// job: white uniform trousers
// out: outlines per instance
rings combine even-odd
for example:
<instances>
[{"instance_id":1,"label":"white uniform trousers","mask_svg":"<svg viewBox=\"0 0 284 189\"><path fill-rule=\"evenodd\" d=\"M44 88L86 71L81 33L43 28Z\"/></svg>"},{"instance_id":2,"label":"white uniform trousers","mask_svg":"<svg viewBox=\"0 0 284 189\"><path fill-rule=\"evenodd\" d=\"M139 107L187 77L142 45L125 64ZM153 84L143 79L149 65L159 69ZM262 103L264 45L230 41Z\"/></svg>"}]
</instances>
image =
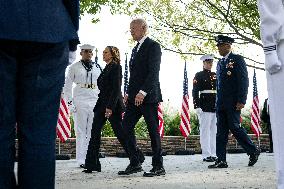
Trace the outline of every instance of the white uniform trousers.
<instances>
[{"instance_id":1,"label":"white uniform trousers","mask_svg":"<svg viewBox=\"0 0 284 189\"><path fill-rule=\"evenodd\" d=\"M279 72L275 74L271 75L266 71L267 77L267 86L268 92L269 108L271 125L273 141L274 154L275 158L276 166L276 172L278 180L278 189L284 189L284 146L284 115L284 84L283 86L284 78L284 64ZM281 62L284 63L284 39L278 44L278 55Z\"/></svg>"},{"instance_id":2,"label":"white uniform trousers","mask_svg":"<svg viewBox=\"0 0 284 189\"><path fill-rule=\"evenodd\" d=\"M210 112L201 112L199 116L200 132L200 141L202 152L202 157L205 158L210 156L215 157L216 157L216 136L217 130L216 121L217 123L216 113Z\"/></svg>"},{"instance_id":3,"label":"white uniform trousers","mask_svg":"<svg viewBox=\"0 0 284 189\"><path fill-rule=\"evenodd\" d=\"M93 108L81 107L78 104L76 107L76 111L74 114L74 126L76 137L76 158L78 165L84 164L85 162L88 146L91 135L91 132L94 114L93 112Z\"/></svg>"}]
</instances>

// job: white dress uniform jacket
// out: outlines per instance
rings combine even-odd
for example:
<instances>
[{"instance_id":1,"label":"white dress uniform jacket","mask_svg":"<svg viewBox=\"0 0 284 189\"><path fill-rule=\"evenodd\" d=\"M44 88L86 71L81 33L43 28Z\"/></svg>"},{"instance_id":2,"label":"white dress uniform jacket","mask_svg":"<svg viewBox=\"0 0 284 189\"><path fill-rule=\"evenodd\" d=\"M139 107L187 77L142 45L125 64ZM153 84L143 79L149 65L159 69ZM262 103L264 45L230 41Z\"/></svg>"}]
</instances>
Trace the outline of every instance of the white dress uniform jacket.
<instances>
[{"instance_id":1,"label":"white dress uniform jacket","mask_svg":"<svg viewBox=\"0 0 284 189\"><path fill-rule=\"evenodd\" d=\"M93 110L98 98L99 90L97 86L97 79L102 71L95 63L90 71L86 70L81 61L79 61L70 65L67 70L67 75L65 80L64 91L65 99L67 99L68 105L71 112L73 112L74 120L74 125L76 136L76 158L79 165L84 164L86 155L87 149L91 135L91 131L93 119ZM76 86L73 89L73 84Z\"/></svg>"},{"instance_id":2,"label":"white dress uniform jacket","mask_svg":"<svg viewBox=\"0 0 284 189\"><path fill-rule=\"evenodd\" d=\"M283 0L258 0L258 5L260 16L261 26L260 24L261 34L261 38L263 43L265 55L265 63L267 78L267 82L269 105L270 117L273 140L273 145L276 165L276 169L278 181L278 189L284 189L284 147L283 149L284 141L283 135L284 133L284 119L283 115L284 109L284 87L283 83L284 79L284 72L283 68L284 60L284 4Z\"/></svg>"}]
</instances>

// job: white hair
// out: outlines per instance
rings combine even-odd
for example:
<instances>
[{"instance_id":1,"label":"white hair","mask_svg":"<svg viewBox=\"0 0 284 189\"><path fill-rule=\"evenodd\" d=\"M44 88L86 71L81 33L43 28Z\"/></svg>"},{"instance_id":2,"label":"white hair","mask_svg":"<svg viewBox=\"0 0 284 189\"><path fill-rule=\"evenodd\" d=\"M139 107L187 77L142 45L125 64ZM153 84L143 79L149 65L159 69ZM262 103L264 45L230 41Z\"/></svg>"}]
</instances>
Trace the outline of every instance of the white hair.
<instances>
[{"instance_id":1,"label":"white hair","mask_svg":"<svg viewBox=\"0 0 284 189\"><path fill-rule=\"evenodd\" d=\"M144 27L145 31L146 34L148 31L148 26L146 21L142 18L136 18L132 20L131 23L137 23L143 27Z\"/></svg>"}]
</instances>

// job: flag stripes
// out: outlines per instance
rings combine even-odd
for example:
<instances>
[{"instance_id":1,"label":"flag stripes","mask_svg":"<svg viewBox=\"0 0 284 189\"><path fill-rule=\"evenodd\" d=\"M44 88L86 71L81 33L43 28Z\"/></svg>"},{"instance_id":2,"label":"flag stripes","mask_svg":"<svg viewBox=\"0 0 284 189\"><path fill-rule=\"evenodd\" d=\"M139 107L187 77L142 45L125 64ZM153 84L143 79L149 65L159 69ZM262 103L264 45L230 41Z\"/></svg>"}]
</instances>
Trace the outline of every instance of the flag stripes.
<instances>
[{"instance_id":1,"label":"flag stripes","mask_svg":"<svg viewBox=\"0 0 284 189\"><path fill-rule=\"evenodd\" d=\"M162 106L159 102L158 109L158 116L159 124L158 131L161 138L163 138L164 134L164 124L163 115Z\"/></svg>"},{"instance_id":2,"label":"flag stripes","mask_svg":"<svg viewBox=\"0 0 284 189\"><path fill-rule=\"evenodd\" d=\"M185 61L184 73L183 90L182 108L181 114L180 117L181 117L180 130L182 134L184 137L188 137L191 131L190 120L189 100L188 91L188 82L186 66L186 62Z\"/></svg>"},{"instance_id":3,"label":"flag stripes","mask_svg":"<svg viewBox=\"0 0 284 189\"><path fill-rule=\"evenodd\" d=\"M59 113L57 127L57 136L60 138L61 142L65 142L70 136L71 138L71 129L70 118L68 108L64 99L62 98L61 97L60 104Z\"/></svg>"},{"instance_id":4,"label":"flag stripes","mask_svg":"<svg viewBox=\"0 0 284 189\"><path fill-rule=\"evenodd\" d=\"M257 88L256 73L254 69L253 82L253 100L251 114L251 128L254 133L258 138L262 132L260 125L260 112L259 105L258 92Z\"/></svg>"}]
</instances>

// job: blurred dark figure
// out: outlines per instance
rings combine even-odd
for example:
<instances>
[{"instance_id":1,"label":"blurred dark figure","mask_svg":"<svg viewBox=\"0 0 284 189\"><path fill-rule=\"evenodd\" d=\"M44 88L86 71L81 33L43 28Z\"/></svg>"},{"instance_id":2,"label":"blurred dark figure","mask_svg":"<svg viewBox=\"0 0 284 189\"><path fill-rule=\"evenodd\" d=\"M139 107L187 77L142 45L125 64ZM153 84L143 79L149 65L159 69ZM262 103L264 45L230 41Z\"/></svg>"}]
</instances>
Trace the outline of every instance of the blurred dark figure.
<instances>
[{"instance_id":1,"label":"blurred dark figure","mask_svg":"<svg viewBox=\"0 0 284 189\"><path fill-rule=\"evenodd\" d=\"M266 97L261 114L261 119L263 122L267 124L267 129L269 136L270 144L269 153L273 153L273 144L272 135L271 124L270 120L269 107L268 100Z\"/></svg>"}]
</instances>

